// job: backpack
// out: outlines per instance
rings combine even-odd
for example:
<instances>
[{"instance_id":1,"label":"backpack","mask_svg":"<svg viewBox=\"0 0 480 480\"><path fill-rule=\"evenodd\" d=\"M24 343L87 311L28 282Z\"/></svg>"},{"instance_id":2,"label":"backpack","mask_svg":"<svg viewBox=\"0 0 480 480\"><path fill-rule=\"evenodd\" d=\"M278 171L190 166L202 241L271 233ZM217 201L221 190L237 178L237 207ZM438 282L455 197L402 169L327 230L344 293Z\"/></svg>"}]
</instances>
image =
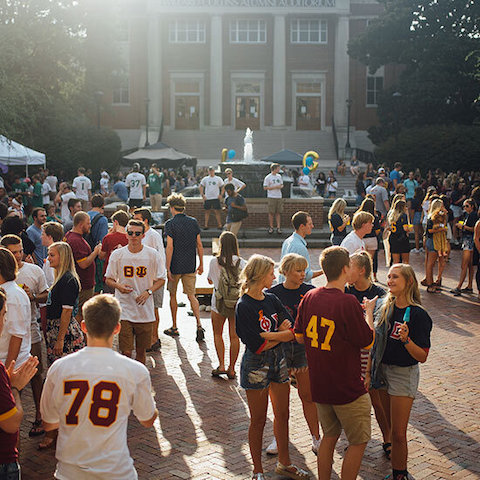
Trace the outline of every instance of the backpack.
<instances>
[{"instance_id":1,"label":"backpack","mask_svg":"<svg viewBox=\"0 0 480 480\"><path fill-rule=\"evenodd\" d=\"M90 232L84 236L85 239L90 246L92 250L92 252L98 242L96 242L93 236L93 230L95 225L97 224L100 219L104 217L105 216L99 213L92 219L91 224Z\"/></svg>"},{"instance_id":2,"label":"backpack","mask_svg":"<svg viewBox=\"0 0 480 480\"><path fill-rule=\"evenodd\" d=\"M235 307L240 295L240 284L239 280L240 268L239 269L240 260L239 258L234 266L231 273L225 268L221 266L221 270L218 287L215 291L216 300L215 305L218 312L225 317L231 317L235 312Z\"/></svg>"}]
</instances>

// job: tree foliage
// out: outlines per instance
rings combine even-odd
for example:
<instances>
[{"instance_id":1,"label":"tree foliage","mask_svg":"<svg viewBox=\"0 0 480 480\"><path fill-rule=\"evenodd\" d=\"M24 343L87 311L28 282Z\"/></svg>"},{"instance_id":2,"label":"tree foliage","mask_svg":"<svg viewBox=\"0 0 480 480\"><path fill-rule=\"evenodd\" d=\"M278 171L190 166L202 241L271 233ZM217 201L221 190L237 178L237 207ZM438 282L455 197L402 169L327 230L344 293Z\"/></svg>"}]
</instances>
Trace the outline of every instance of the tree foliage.
<instances>
[{"instance_id":1,"label":"tree foliage","mask_svg":"<svg viewBox=\"0 0 480 480\"><path fill-rule=\"evenodd\" d=\"M75 143L80 148L90 142L92 137L105 136L102 141L96 141L96 146L109 145L118 156L117 142L112 141L113 132L102 129L93 135L87 126L96 109L94 91L108 88L117 62L115 39L115 17L112 8L113 0L96 1L92 0L5 0L0 3L0 89L3 95L0 104L0 134L47 153L47 164L63 161L59 156L62 151L58 144L60 137L67 143L63 151ZM70 159L79 159L79 155L70 152L68 159L64 159L64 166L71 164ZM94 33L101 29L104 34L102 40ZM68 131L74 136L70 142L64 134ZM88 67L92 73L87 75L87 58L91 59ZM90 150L88 158L95 157ZM83 139L78 138L80 134L86 135ZM87 52L96 52L89 56ZM77 165L71 165L74 171Z\"/></svg>"},{"instance_id":2,"label":"tree foliage","mask_svg":"<svg viewBox=\"0 0 480 480\"><path fill-rule=\"evenodd\" d=\"M375 150L376 157L379 163L392 166L396 162L401 162L405 171L414 170L418 167L423 172L433 168L442 168L445 172L453 169L471 170L478 169L478 160L480 156L480 126L450 125L431 125L421 127L414 127L402 130L396 137L392 136Z\"/></svg>"},{"instance_id":3,"label":"tree foliage","mask_svg":"<svg viewBox=\"0 0 480 480\"><path fill-rule=\"evenodd\" d=\"M478 47L480 35L480 2L473 0L378 0L384 7L384 13L376 20L372 22L366 32L352 41L349 46L349 54L367 65L372 73L380 66L394 63L403 66L397 84L384 91L379 100L378 111L380 126L371 129L371 139L377 144L387 139L401 128L435 124L457 124L471 125L479 115L474 103L480 94L480 84L475 76L478 71L477 59L470 54ZM400 93L402 97L392 97L394 92Z\"/></svg>"}]
</instances>

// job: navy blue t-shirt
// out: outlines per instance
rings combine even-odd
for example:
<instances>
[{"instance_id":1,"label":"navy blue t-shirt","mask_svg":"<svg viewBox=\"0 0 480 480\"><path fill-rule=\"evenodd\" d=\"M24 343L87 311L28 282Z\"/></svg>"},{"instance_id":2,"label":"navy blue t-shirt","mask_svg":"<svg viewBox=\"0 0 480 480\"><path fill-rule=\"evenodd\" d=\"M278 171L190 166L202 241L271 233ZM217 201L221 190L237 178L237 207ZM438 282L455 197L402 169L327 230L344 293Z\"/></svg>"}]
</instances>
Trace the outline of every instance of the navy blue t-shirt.
<instances>
[{"instance_id":1,"label":"navy blue t-shirt","mask_svg":"<svg viewBox=\"0 0 480 480\"><path fill-rule=\"evenodd\" d=\"M182 213L176 215L165 223L164 229L166 236L173 238L173 252L170 267L171 274L183 274L194 273L196 269L196 265L197 237L200 233L200 228L196 219Z\"/></svg>"},{"instance_id":2,"label":"navy blue t-shirt","mask_svg":"<svg viewBox=\"0 0 480 480\"><path fill-rule=\"evenodd\" d=\"M337 213L333 213L329 221L332 232L334 237L340 237L344 238L347 234L347 231L346 226L342 231L338 230L338 227L343 225L343 221L342 217L338 214Z\"/></svg>"},{"instance_id":3,"label":"navy blue t-shirt","mask_svg":"<svg viewBox=\"0 0 480 480\"><path fill-rule=\"evenodd\" d=\"M227 207L227 214L226 223L231 223L236 222L241 220L237 218L240 210L232 207L232 203L238 206L245 206L245 199L238 193L234 198L229 196L225 199L225 203ZM240 212L243 213L243 211Z\"/></svg>"},{"instance_id":4,"label":"navy blue t-shirt","mask_svg":"<svg viewBox=\"0 0 480 480\"><path fill-rule=\"evenodd\" d=\"M377 233L376 232L381 229L380 217L378 215L374 215L374 219L372 231L364 236L364 238L372 238L377 237Z\"/></svg>"},{"instance_id":5,"label":"navy blue t-shirt","mask_svg":"<svg viewBox=\"0 0 480 480\"><path fill-rule=\"evenodd\" d=\"M395 305L393 315L390 321L390 328L389 328L386 348L382 359L382 363L390 365L403 366L411 366L419 363L409 353L401 341L398 332L398 327L404 323L404 316L407 308L398 309ZM422 308L418 306L410 306L410 319L407 324L409 329L409 337L415 344L422 348L429 349L431 345L430 340L430 334L432 327L432 320L428 313Z\"/></svg>"},{"instance_id":6,"label":"navy blue t-shirt","mask_svg":"<svg viewBox=\"0 0 480 480\"><path fill-rule=\"evenodd\" d=\"M267 290L267 292L276 295L286 309L290 315L292 319L296 320L298 307L306 292L316 287L310 284L302 283L298 289L288 289L284 287L283 282Z\"/></svg>"},{"instance_id":7,"label":"navy blue t-shirt","mask_svg":"<svg viewBox=\"0 0 480 480\"><path fill-rule=\"evenodd\" d=\"M376 295L379 298L383 297L387 292L381 287L373 283L372 283L368 289L363 291L357 290L354 285L350 285L345 288L345 293L347 293L355 296L362 305L364 297L368 299L373 299Z\"/></svg>"},{"instance_id":8,"label":"navy blue t-shirt","mask_svg":"<svg viewBox=\"0 0 480 480\"><path fill-rule=\"evenodd\" d=\"M261 301L253 298L246 294L241 297L237 303L235 312L236 328L237 335L250 351L257 354L261 353L267 341L259 335L263 332L273 332L278 330L278 326L286 319L292 322L293 326L293 320L279 299L273 294L269 293L265 293L265 298Z\"/></svg>"}]
</instances>

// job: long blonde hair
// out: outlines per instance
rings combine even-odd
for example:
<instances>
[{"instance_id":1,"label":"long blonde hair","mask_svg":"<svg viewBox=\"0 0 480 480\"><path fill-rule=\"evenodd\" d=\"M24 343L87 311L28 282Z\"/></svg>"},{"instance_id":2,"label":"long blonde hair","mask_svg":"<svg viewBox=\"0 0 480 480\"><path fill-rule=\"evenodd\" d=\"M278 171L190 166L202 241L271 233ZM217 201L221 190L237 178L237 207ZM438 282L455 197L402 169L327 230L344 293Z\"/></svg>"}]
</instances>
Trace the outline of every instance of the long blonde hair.
<instances>
[{"instance_id":1,"label":"long blonde hair","mask_svg":"<svg viewBox=\"0 0 480 480\"><path fill-rule=\"evenodd\" d=\"M255 284L268 274L275 264L273 260L269 257L257 254L254 254L248 261L241 274L240 278L242 283L241 288L241 293L242 295Z\"/></svg>"},{"instance_id":2,"label":"long blonde hair","mask_svg":"<svg viewBox=\"0 0 480 480\"><path fill-rule=\"evenodd\" d=\"M388 213L387 218L388 221L391 226L394 223L399 219L401 215L405 213L406 202L402 199L398 199L395 203L393 203L391 208Z\"/></svg>"},{"instance_id":3,"label":"long blonde hair","mask_svg":"<svg viewBox=\"0 0 480 480\"><path fill-rule=\"evenodd\" d=\"M65 242L55 242L49 246L49 251L51 248L55 248L59 256L59 266L53 270L55 270L54 281L51 288L61 279L66 272L70 272L77 281L80 288L81 288L80 280L76 271L72 250L69 244Z\"/></svg>"},{"instance_id":4,"label":"long blonde hair","mask_svg":"<svg viewBox=\"0 0 480 480\"><path fill-rule=\"evenodd\" d=\"M430 218L435 212L439 210L444 209L444 205L443 201L439 198L435 199L430 203L428 211L428 217Z\"/></svg>"},{"instance_id":5,"label":"long blonde hair","mask_svg":"<svg viewBox=\"0 0 480 480\"><path fill-rule=\"evenodd\" d=\"M400 273L406 281L405 293L405 297L409 306L417 306L421 307L421 298L417 280L413 269L410 265L401 263L402 264L395 264L390 267L390 270L396 268L400 269ZM379 311L378 327L384 323L389 321L393 314L396 297L389 292L388 292Z\"/></svg>"},{"instance_id":6,"label":"long blonde hair","mask_svg":"<svg viewBox=\"0 0 480 480\"><path fill-rule=\"evenodd\" d=\"M347 204L345 200L342 198L337 198L333 203L329 210L328 215L328 219L330 220L333 214L336 213L340 216L343 216Z\"/></svg>"}]
</instances>

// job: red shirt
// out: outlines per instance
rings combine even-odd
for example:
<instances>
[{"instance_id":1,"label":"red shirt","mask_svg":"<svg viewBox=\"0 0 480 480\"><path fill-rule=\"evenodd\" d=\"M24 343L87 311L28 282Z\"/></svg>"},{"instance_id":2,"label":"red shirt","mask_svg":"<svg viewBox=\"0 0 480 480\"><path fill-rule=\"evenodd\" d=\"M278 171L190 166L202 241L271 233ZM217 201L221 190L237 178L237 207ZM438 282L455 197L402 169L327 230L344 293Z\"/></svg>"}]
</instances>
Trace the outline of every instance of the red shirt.
<instances>
[{"instance_id":1,"label":"red shirt","mask_svg":"<svg viewBox=\"0 0 480 480\"><path fill-rule=\"evenodd\" d=\"M80 268L78 264L85 260L92 252L91 248L82 235L73 231L70 231L65 234L65 240L70 246L72 250L75 263L76 271L80 279L82 290L87 290L93 288L95 284L95 262L92 262L90 266L84 269Z\"/></svg>"},{"instance_id":2,"label":"red shirt","mask_svg":"<svg viewBox=\"0 0 480 480\"><path fill-rule=\"evenodd\" d=\"M103 275L105 275L111 253L116 249L118 245L125 246L128 244L128 238L125 233L117 232L113 232L108 234L103 238L102 243L102 251L107 253L104 263Z\"/></svg>"},{"instance_id":3,"label":"red shirt","mask_svg":"<svg viewBox=\"0 0 480 480\"><path fill-rule=\"evenodd\" d=\"M344 293L337 289L321 287L308 291L299 306L295 327L295 334L304 338L310 378L312 398L314 402L323 404L340 405L351 403L366 392L361 376L360 348L370 348L373 342L374 334L364 319L363 310L355 297Z\"/></svg>"},{"instance_id":4,"label":"red shirt","mask_svg":"<svg viewBox=\"0 0 480 480\"><path fill-rule=\"evenodd\" d=\"M5 420L13 416L17 411L15 400L12 393L10 381L5 366L0 361L0 419ZM19 432L12 434L6 433L0 427L0 464L17 462L18 458L17 442Z\"/></svg>"}]
</instances>

